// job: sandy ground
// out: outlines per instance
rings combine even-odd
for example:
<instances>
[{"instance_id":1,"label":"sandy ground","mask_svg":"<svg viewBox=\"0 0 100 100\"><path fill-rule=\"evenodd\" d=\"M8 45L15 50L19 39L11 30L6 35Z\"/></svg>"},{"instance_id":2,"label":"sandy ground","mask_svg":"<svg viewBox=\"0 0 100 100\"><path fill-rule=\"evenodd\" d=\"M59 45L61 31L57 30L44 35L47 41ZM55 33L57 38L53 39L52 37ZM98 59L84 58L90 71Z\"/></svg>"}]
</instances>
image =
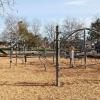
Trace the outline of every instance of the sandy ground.
<instances>
[{"instance_id":1,"label":"sandy ground","mask_svg":"<svg viewBox=\"0 0 100 100\"><path fill-rule=\"evenodd\" d=\"M47 59L46 61L42 60L42 63L40 62L38 58L29 58L26 64L27 65L23 64L22 58L20 58L18 59L18 63L16 66L16 62L14 58L13 61L12 66L10 69L9 59L7 58L0 58L0 100L100 100L100 67L99 60L89 59L88 61L88 65L86 69L84 68L82 60L76 59L76 65L78 65L77 67L73 68L74 69L69 68L69 60L67 59L61 59L60 64L61 69L60 72L60 76L59 80L61 85L60 87L56 87L55 84L55 68L53 62L52 64L52 59ZM43 63L44 63L46 62L47 71L44 70ZM79 65L81 64L82 66Z\"/></svg>"}]
</instances>

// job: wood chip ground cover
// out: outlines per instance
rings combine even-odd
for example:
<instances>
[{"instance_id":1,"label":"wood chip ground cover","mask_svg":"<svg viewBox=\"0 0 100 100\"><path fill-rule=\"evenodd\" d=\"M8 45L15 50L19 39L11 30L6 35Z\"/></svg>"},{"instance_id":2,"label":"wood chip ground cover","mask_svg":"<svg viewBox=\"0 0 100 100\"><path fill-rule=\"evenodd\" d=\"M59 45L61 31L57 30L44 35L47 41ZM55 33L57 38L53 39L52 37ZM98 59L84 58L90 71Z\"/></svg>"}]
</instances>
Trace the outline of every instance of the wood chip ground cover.
<instances>
[{"instance_id":1,"label":"wood chip ground cover","mask_svg":"<svg viewBox=\"0 0 100 100\"><path fill-rule=\"evenodd\" d=\"M44 67L43 66L37 57L33 58L28 58L28 61L25 67L25 64L22 64L22 58L18 59L18 63L16 67L15 61L16 63L15 59L13 59L13 63L11 69L9 66L9 59L5 57L6 58L0 58L0 100L100 100L100 66L99 64L93 65L91 64L91 59L90 62L88 59L88 63L92 65L91 66L89 65L86 69L82 66L83 67L76 67L73 69L68 68L69 66L69 61L68 59L64 59L62 58L60 62L61 67L60 74L60 81L62 85L63 86L57 87L55 85L55 68L51 58L48 58L48 61L46 65L47 67L47 71L44 71ZM95 62L95 60L92 61L94 64ZM77 62L79 64L80 62L81 61ZM100 62L99 60L98 64Z\"/></svg>"}]
</instances>

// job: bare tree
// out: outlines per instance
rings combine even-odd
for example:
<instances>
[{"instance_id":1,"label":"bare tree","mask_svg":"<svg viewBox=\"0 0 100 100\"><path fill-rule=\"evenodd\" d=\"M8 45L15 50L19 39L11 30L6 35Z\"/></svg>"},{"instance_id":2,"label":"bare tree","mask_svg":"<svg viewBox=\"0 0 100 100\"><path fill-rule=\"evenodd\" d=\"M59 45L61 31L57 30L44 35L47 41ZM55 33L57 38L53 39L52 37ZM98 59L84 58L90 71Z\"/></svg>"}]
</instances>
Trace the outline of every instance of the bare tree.
<instances>
[{"instance_id":1,"label":"bare tree","mask_svg":"<svg viewBox=\"0 0 100 100\"><path fill-rule=\"evenodd\" d=\"M17 18L13 16L8 16L5 21L5 28L3 32L2 31L3 39L8 40L12 38L10 37L14 38L17 38L18 34L18 18Z\"/></svg>"},{"instance_id":2,"label":"bare tree","mask_svg":"<svg viewBox=\"0 0 100 100\"><path fill-rule=\"evenodd\" d=\"M12 9L12 8L14 4L14 0L0 0L0 12L1 14L5 12L6 10L11 9Z\"/></svg>"},{"instance_id":3,"label":"bare tree","mask_svg":"<svg viewBox=\"0 0 100 100\"><path fill-rule=\"evenodd\" d=\"M83 23L82 23L79 21L75 19L67 19L69 18L65 19L62 23L62 29L61 27L62 35L62 39L63 41L61 45L62 48L70 47L70 45L75 45L76 47L76 41L80 41L80 40L82 36L81 32L77 32L70 37L68 41L67 37L71 34L72 31L79 29L83 27ZM73 42L74 42L74 43L73 44Z\"/></svg>"},{"instance_id":4,"label":"bare tree","mask_svg":"<svg viewBox=\"0 0 100 100\"><path fill-rule=\"evenodd\" d=\"M39 47L41 45L42 41L41 38L42 40L41 32L40 34L41 28L41 24L40 20L36 19L34 19L32 23L32 27L30 28L32 28L32 32L34 36L34 38L35 46Z\"/></svg>"},{"instance_id":5,"label":"bare tree","mask_svg":"<svg viewBox=\"0 0 100 100\"><path fill-rule=\"evenodd\" d=\"M83 27L83 23L82 23L78 21L77 20L77 19L72 18L74 19L68 19L68 18L64 20L62 24L62 29L63 35L67 34L72 31L75 30L79 29Z\"/></svg>"},{"instance_id":6,"label":"bare tree","mask_svg":"<svg viewBox=\"0 0 100 100\"><path fill-rule=\"evenodd\" d=\"M41 22L39 20L35 19L34 19L32 23L32 31L34 35L40 35L41 26Z\"/></svg>"},{"instance_id":7,"label":"bare tree","mask_svg":"<svg viewBox=\"0 0 100 100\"><path fill-rule=\"evenodd\" d=\"M0 15L3 15L5 12L6 14L6 10L10 9L11 10L14 4L14 0L0 0ZM8 31L5 29L2 33L2 38L5 42L8 38L10 36L8 35ZM7 12L8 13L8 10ZM9 19L10 19L10 18L9 17ZM12 18L11 17L11 19L12 19ZM8 26L9 26L9 25L8 24Z\"/></svg>"},{"instance_id":8,"label":"bare tree","mask_svg":"<svg viewBox=\"0 0 100 100\"><path fill-rule=\"evenodd\" d=\"M48 39L48 43L49 47L51 47L52 48L54 52L53 53L53 64L55 61L55 37L56 33L55 28L56 24L55 23L51 23L46 25L44 30L46 34Z\"/></svg>"},{"instance_id":9,"label":"bare tree","mask_svg":"<svg viewBox=\"0 0 100 100\"><path fill-rule=\"evenodd\" d=\"M49 41L49 42L53 42L55 39L55 26L57 26L53 23L49 24L48 23L45 27L45 29L44 29L46 34Z\"/></svg>"}]
</instances>

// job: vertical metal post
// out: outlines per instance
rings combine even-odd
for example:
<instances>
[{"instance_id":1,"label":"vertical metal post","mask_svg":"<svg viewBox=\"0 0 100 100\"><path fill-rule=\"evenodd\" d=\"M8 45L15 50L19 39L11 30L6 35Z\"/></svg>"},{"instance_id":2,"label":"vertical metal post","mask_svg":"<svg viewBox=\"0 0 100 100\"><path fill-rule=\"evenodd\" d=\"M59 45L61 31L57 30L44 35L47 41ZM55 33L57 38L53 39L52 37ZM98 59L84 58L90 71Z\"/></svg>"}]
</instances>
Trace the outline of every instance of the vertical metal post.
<instances>
[{"instance_id":1,"label":"vertical metal post","mask_svg":"<svg viewBox=\"0 0 100 100\"><path fill-rule=\"evenodd\" d=\"M23 51L23 62L25 65L26 68L27 56L26 58L25 47L25 41L22 41Z\"/></svg>"},{"instance_id":2,"label":"vertical metal post","mask_svg":"<svg viewBox=\"0 0 100 100\"><path fill-rule=\"evenodd\" d=\"M24 41L21 41L21 50L22 62L23 66L25 63L25 58L24 45Z\"/></svg>"},{"instance_id":3,"label":"vertical metal post","mask_svg":"<svg viewBox=\"0 0 100 100\"><path fill-rule=\"evenodd\" d=\"M47 59L46 54L46 39L44 39L44 58L45 62L44 65L45 71L47 71L46 66L46 57Z\"/></svg>"},{"instance_id":4,"label":"vertical metal post","mask_svg":"<svg viewBox=\"0 0 100 100\"><path fill-rule=\"evenodd\" d=\"M12 53L13 49L12 44L12 36L9 38L11 39L10 42L10 53L9 51L10 55L9 54L10 58L9 56L10 59L10 69L12 65Z\"/></svg>"},{"instance_id":5,"label":"vertical metal post","mask_svg":"<svg viewBox=\"0 0 100 100\"><path fill-rule=\"evenodd\" d=\"M11 46L10 51L10 69L12 65L12 58L13 48Z\"/></svg>"},{"instance_id":6,"label":"vertical metal post","mask_svg":"<svg viewBox=\"0 0 100 100\"><path fill-rule=\"evenodd\" d=\"M84 28L84 65L86 69L86 62L87 58L86 49L86 33Z\"/></svg>"},{"instance_id":7,"label":"vertical metal post","mask_svg":"<svg viewBox=\"0 0 100 100\"><path fill-rule=\"evenodd\" d=\"M16 65L17 67L17 63L18 51L17 53L18 49L18 43L16 46Z\"/></svg>"},{"instance_id":8,"label":"vertical metal post","mask_svg":"<svg viewBox=\"0 0 100 100\"><path fill-rule=\"evenodd\" d=\"M55 36L56 38L55 34L56 35L54 31L54 35L53 44L53 63L55 63Z\"/></svg>"},{"instance_id":9,"label":"vertical metal post","mask_svg":"<svg viewBox=\"0 0 100 100\"><path fill-rule=\"evenodd\" d=\"M55 40L54 38L53 45L53 63L55 63Z\"/></svg>"},{"instance_id":10,"label":"vertical metal post","mask_svg":"<svg viewBox=\"0 0 100 100\"><path fill-rule=\"evenodd\" d=\"M46 60L46 39L44 39L44 56Z\"/></svg>"},{"instance_id":11,"label":"vertical metal post","mask_svg":"<svg viewBox=\"0 0 100 100\"><path fill-rule=\"evenodd\" d=\"M25 40L24 42L24 53L25 65L26 67L27 58L26 53L26 49Z\"/></svg>"},{"instance_id":12,"label":"vertical metal post","mask_svg":"<svg viewBox=\"0 0 100 100\"><path fill-rule=\"evenodd\" d=\"M56 26L56 86L57 86L61 85L59 83L59 41L58 43L59 39L58 41L59 34L59 31L58 30L59 26Z\"/></svg>"}]
</instances>

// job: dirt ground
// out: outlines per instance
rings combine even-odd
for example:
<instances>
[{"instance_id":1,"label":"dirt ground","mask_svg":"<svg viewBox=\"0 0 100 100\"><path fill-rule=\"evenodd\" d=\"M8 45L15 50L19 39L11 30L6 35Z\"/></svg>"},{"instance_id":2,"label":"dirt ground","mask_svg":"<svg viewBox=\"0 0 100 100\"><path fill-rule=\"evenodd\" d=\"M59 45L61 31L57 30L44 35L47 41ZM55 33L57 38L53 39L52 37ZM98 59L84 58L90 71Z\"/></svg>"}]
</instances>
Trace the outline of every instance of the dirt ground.
<instances>
[{"instance_id":1,"label":"dirt ground","mask_svg":"<svg viewBox=\"0 0 100 100\"><path fill-rule=\"evenodd\" d=\"M26 66L24 62L23 64L23 59L21 58L19 58L17 62L18 62L16 66L16 60L13 58L13 62L11 68L10 67L9 59L6 57L4 58L0 58L0 100L100 100L100 62L99 60L89 59L87 62L87 67L85 70L83 60L76 59L75 61L76 67L72 69L73 68L69 68L69 61L68 59L64 59L62 58L60 62L60 77L59 79L61 86L57 87L55 85L55 78L56 80L55 73L55 66L52 62L52 60L53 59L49 58L45 61L46 60L42 60L42 64L39 59L40 58L34 57L36 58L28 58L27 61ZM46 61L46 65L47 71L44 70L43 62L44 64ZM81 67L80 65L81 63Z\"/></svg>"}]
</instances>

